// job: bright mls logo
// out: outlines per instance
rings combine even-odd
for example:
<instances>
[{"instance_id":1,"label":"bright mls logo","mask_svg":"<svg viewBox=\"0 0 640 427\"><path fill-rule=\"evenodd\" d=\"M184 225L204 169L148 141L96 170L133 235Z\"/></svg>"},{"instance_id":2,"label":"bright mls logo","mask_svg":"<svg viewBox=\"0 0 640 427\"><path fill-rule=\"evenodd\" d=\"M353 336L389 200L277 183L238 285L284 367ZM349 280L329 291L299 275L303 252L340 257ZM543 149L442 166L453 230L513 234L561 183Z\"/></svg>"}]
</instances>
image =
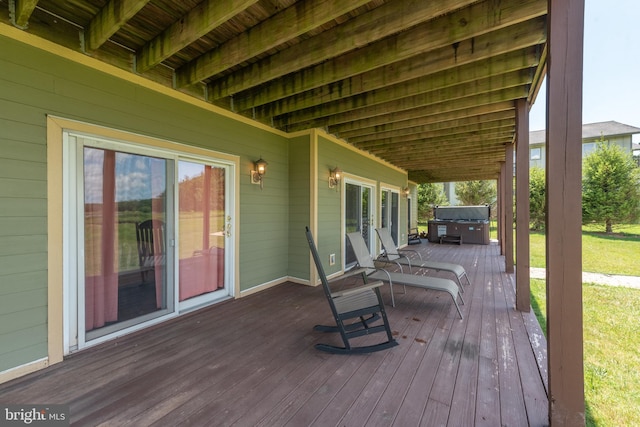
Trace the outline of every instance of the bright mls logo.
<instances>
[{"instance_id":1,"label":"bright mls logo","mask_svg":"<svg viewBox=\"0 0 640 427\"><path fill-rule=\"evenodd\" d=\"M69 410L67 406L63 405L1 405L0 425L5 426L34 425L32 426L69 426Z\"/></svg>"}]
</instances>

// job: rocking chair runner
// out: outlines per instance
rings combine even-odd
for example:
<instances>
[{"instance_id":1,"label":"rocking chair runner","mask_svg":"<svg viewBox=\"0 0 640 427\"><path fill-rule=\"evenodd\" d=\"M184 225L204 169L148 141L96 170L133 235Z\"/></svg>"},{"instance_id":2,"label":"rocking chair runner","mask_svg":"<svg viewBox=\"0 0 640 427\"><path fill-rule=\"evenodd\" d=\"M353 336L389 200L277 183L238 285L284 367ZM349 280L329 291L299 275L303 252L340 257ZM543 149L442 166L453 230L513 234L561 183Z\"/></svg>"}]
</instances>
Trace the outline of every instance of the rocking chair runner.
<instances>
[{"instance_id":1,"label":"rocking chair runner","mask_svg":"<svg viewBox=\"0 0 640 427\"><path fill-rule=\"evenodd\" d=\"M383 350L398 345L392 335L379 288L383 283L379 281L339 292L332 292L330 288L311 233L308 227L306 227L306 236L323 288L326 297L329 303L336 325L332 326L316 325L313 330L324 332L339 332L345 347L334 346L320 343L316 344L315 348L322 351L341 354L366 353ZM350 339L380 332L386 332L387 341L367 346L351 346ZM360 319L353 323L345 324L349 319ZM371 325L379 319L383 320L381 324ZM363 276L366 284L366 275Z\"/></svg>"}]
</instances>

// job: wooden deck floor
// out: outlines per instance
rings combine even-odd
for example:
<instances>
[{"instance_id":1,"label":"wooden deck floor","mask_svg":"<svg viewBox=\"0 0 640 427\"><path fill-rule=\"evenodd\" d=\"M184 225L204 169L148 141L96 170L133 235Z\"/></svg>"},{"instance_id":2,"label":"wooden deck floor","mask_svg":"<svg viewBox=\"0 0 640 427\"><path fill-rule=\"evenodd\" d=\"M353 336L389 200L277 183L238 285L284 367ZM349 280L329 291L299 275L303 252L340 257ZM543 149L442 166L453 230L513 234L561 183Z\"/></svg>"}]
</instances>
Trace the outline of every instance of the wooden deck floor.
<instances>
[{"instance_id":1,"label":"wooden deck floor","mask_svg":"<svg viewBox=\"0 0 640 427\"><path fill-rule=\"evenodd\" d=\"M532 348L546 347L533 316L514 311L513 277L504 273L504 264L497 245L443 245L424 242L411 246L436 260L447 260L465 265L473 285L465 289L464 321L460 321L450 298L442 293L411 288L395 287L396 307L387 306L390 322L400 346L370 355L330 355L313 349L316 342L331 342L334 337L311 330L315 323L330 323L331 315L320 289L288 283L242 299L223 303L161 325L73 355L60 364L0 386L1 403L69 404L72 425L91 425L308 426L506 426L547 425L548 399L538 365L546 366L545 353L537 354ZM385 301L389 301L388 285L384 287Z\"/></svg>"}]
</instances>

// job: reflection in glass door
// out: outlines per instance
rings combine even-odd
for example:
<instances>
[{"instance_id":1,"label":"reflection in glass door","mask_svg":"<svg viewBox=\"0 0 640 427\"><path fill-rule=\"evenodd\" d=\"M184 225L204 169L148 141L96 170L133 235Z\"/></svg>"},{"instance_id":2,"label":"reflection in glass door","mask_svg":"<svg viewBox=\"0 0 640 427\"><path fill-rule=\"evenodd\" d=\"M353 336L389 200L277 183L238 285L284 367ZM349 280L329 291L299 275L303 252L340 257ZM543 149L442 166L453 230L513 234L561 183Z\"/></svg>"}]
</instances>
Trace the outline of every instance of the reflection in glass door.
<instances>
[{"instance_id":1,"label":"reflection in glass door","mask_svg":"<svg viewBox=\"0 0 640 427\"><path fill-rule=\"evenodd\" d=\"M373 231L371 227L373 223L372 211L371 207L372 203L373 188L371 186L353 182L345 182L345 233L349 233L359 231L370 249L372 246ZM345 235L345 267L349 267L355 264L356 260L348 240Z\"/></svg>"},{"instance_id":2,"label":"reflection in glass door","mask_svg":"<svg viewBox=\"0 0 640 427\"><path fill-rule=\"evenodd\" d=\"M84 192L83 210L84 284L84 328L86 341L142 322L166 313L171 303L171 295L169 291L166 257L167 240L165 226L168 214L167 183L169 160L87 146L83 148Z\"/></svg>"},{"instance_id":3,"label":"reflection in glass door","mask_svg":"<svg viewBox=\"0 0 640 427\"><path fill-rule=\"evenodd\" d=\"M213 292L225 293L225 239L231 232L231 217L226 214L226 168L180 160L178 170L179 181L178 185L179 247L178 251L179 261L179 299L182 309L205 302L213 297Z\"/></svg>"},{"instance_id":4,"label":"reflection in glass door","mask_svg":"<svg viewBox=\"0 0 640 427\"><path fill-rule=\"evenodd\" d=\"M392 236L394 243L398 245L399 215L399 193L391 190L383 190L381 196L381 228L388 228Z\"/></svg>"},{"instance_id":5,"label":"reflection in glass door","mask_svg":"<svg viewBox=\"0 0 640 427\"><path fill-rule=\"evenodd\" d=\"M83 135L68 134L66 157L70 165L67 183L69 223L76 225L68 228L69 254L66 316L68 323L66 351L71 351L106 340L117 334L127 333L176 314L218 301L233 294L234 267L232 230L233 204L229 197L233 192L233 163L205 158L186 158L171 152Z\"/></svg>"}]
</instances>

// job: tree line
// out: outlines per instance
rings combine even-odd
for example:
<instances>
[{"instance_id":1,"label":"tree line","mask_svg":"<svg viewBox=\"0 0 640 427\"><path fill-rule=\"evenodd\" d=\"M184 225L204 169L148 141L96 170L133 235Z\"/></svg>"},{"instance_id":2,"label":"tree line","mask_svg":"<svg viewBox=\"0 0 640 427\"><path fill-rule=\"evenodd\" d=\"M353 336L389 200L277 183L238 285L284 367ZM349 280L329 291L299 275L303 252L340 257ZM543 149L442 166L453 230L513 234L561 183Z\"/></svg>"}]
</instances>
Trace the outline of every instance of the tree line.
<instances>
[{"instance_id":1,"label":"tree line","mask_svg":"<svg viewBox=\"0 0 640 427\"><path fill-rule=\"evenodd\" d=\"M612 233L614 224L635 223L640 217L640 169L636 160L631 154L625 152L617 145L610 145L604 142L599 142L595 150L584 159L582 185L582 224L594 223L603 225L605 232ZM530 168L530 226L532 230L543 230L545 225L546 211L546 192L545 171L539 167ZM468 181L455 183L455 194L461 205L477 205L490 204L494 213L497 190L495 181ZM432 218L434 205L448 205L449 201L443 190L442 183L426 183L418 185L418 221L423 223Z\"/></svg>"}]
</instances>

